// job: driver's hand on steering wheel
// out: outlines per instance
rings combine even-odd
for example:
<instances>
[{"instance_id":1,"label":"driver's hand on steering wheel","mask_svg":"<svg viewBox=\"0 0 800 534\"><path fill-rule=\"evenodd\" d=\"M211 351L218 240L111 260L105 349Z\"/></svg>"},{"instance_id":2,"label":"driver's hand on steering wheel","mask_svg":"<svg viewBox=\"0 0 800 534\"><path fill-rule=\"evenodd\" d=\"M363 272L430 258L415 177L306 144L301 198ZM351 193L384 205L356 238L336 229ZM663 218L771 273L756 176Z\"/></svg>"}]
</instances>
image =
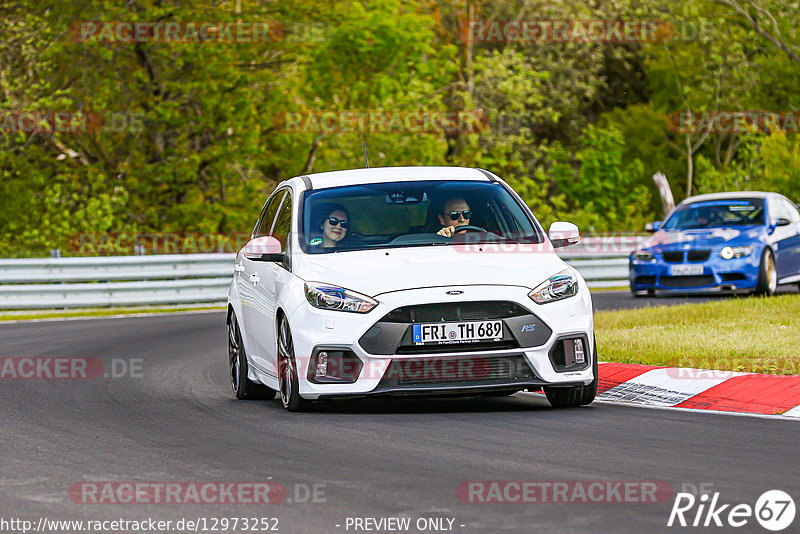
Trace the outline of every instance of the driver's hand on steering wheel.
<instances>
[{"instance_id":1,"label":"driver's hand on steering wheel","mask_svg":"<svg viewBox=\"0 0 800 534\"><path fill-rule=\"evenodd\" d=\"M452 226L444 227L436 233L438 235L446 237L452 237L456 232L456 227L451 225Z\"/></svg>"}]
</instances>

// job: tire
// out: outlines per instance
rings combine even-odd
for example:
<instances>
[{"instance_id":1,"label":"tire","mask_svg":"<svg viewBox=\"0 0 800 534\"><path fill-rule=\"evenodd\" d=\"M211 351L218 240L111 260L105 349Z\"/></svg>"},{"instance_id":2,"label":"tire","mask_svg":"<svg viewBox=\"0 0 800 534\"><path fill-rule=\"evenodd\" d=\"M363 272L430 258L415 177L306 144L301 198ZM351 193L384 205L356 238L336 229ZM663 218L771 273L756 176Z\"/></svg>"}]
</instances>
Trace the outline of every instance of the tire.
<instances>
[{"instance_id":1,"label":"tire","mask_svg":"<svg viewBox=\"0 0 800 534\"><path fill-rule=\"evenodd\" d=\"M280 395L282 404L288 411L293 412L308 410L309 402L301 397L299 393L299 386L297 370L291 333L288 322L285 316L282 316L279 322L277 339Z\"/></svg>"},{"instance_id":2,"label":"tire","mask_svg":"<svg viewBox=\"0 0 800 534\"><path fill-rule=\"evenodd\" d=\"M583 386L577 386L575 387L545 387L544 389L547 399L553 408L566 408L579 406L582 400Z\"/></svg>"},{"instance_id":3,"label":"tire","mask_svg":"<svg viewBox=\"0 0 800 534\"><path fill-rule=\"evenodd\" d=\"M655 289L647 289L645 290L639 291L635 291L631 290L631 291L633 298L655 297Z\"/></svg>"},{"instance_id":4,"label":"tire","mask_svg":"<svg viewBox=\"0 0 800 534\"><path fill-rule=\"evenodd\" d=\"M774 255L770 248L766 248L762 254L759 270L759 278L755 293L764 296L770 296L774 295L777 289L777 272L775 263Z\"/></svg>"},{"instance_id":5,"label":"tire","mask_svg":"<svg viewBox=\"0 0 800 534\"><path fill-rule=\"evenodd\" d=\"M593 370L594 380L588 385L569 387L545 387L544 391L548 401L553 408L568 408L591 404L596 397L599 377L598 372L599 367L598 362L596 344L595 339L593 355Z\"/></svg>"},{"instance_id":6,"label":"tire","mask_svg":"<svg viewBox=\"0 0 800 534\"><path fill-rule=\"evenodd\" d=\"M274 390L263 385L252 381L248 377L248 364L241 334L235 314L231 313L230 319L228 323L229 373L233 392L238 400L251 400L255 399L266 400L273 400L276 394Z\"/></svg>"}]
</instances>

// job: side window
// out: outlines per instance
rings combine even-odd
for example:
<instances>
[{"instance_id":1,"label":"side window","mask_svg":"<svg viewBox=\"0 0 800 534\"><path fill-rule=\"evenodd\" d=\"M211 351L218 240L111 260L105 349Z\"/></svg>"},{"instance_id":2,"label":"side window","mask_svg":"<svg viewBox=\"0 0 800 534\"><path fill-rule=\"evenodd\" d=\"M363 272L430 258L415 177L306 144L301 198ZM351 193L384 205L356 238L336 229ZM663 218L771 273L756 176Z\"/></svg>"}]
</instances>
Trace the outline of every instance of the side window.
<instances>
[{"instance_id":1,"label":"side window","mask_svg":"<svg viewBox=\"0 0 800 534\"><path fill-rule=\"evenodd\" d=\"M290 194L287 194L281 206L276 218L272 235L280 241L283 250L286 252L288 240L291 228L292 210L292 199Z\"/></svg>"},{"instance_id":2,"label":"side window","mask_svg":"<svg viewBox=\"0 0 800 534\"><path fill-rule=\"evenodd\" d=\"M783 202L779 199L775 197L770 197L768 200L768 204L770 224L775 224L779 218L788 218L791 216L786 212L786 207Z\"/></svg>"},{"instance_id":3,"label":"side window","mask_svg":"<svg viewBox=\"0 0 800 534\"><path fill-rule=\"evenodd\" d=\"M269 235L274 220L282 199L285 195L285 191L279 191L271 197L263 210L254 231L254 237L261 237Z\"/></svg>"},{"instance_id":4,"label":"side window","mask_svg":"<svg viewBox=\"0 0 800 534\"><path fill-rule=\"evenodd\" d=\"M800 213L797 208L797 207L793 205L789 202L785 200L783 200L784 207L789 216L789 220L793 223L800 223Z\"/></svg>"}]
</instances>

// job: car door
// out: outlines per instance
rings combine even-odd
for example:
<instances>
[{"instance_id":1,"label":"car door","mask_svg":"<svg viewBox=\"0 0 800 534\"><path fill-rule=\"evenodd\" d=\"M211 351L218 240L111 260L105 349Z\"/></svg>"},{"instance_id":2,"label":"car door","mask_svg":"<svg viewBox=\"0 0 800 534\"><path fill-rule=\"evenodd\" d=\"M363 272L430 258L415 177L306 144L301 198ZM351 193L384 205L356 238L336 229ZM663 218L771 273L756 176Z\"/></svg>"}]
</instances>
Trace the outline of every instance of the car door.
<instances>
[{"instance_id":1,"label":"car door","mask_svg":"<svg viewBox=\"0 0 800 534\"><path fill-rule=\"evenodd\" d=\"M281 244L281 251L287 254L285 262L254 262L254 271L256 278L254 283L255 297L257 305L253 308L253 323L252 334L256 344L259 357L259 366L263 366L265 372L271 376L277 377L276 312L282 291L291 280L291 253L290 246L293 215L293 204L291 191L288 191L278 210L270 235L276 238Z\"/></svg>"},{"instance_id":2,"label":"car door","mask_svg":"<svg viewBox=\"0 0 800 534\"><path fill-rule=\"evenodd\" d=\"M259 262L246 258L240 253L237 259L236 272L238 278L237 283L242 304L242 322L244 326L243 334L246 352L257 367L266 372L264 356L261 354L254 334L259 327L259 315L256 310L260 304L260 299L255 281L258 277ZM286 193L285 188L273 193L266 203L254 228L251 238L261 237L271 235L275 219Z\"/></svg>"},{"instance_id":3,"label":"car door","mask_svg":"<svg viewBox=\"0 0 800 534\"><path fill-rule=\"evenodd\" d=\"M789 244L785 247L789 250L787 265L787 272L786 276L800 276L800 212L795 205L787 200L783 199L784 209L791 223L787 228L791 229L790 235L788 239Z\"/></svg>"},{"instance_id":4,"label":"car door","mask_svg":"<svg viewBox=\"0 0 800 534\"><path fill-rule=\"evenodd\" d=\"M770 237L775 255L775 259L777 274L779 280L793 274L795 270L793 267L792 254L793 238L797 231L792 224L784 226L777 226L778 220L782 218L791 220L791 214L787 211L786 206L781 198L773 196L768 199L769 224L772 231Z\"/></svg>"}]
</instances>

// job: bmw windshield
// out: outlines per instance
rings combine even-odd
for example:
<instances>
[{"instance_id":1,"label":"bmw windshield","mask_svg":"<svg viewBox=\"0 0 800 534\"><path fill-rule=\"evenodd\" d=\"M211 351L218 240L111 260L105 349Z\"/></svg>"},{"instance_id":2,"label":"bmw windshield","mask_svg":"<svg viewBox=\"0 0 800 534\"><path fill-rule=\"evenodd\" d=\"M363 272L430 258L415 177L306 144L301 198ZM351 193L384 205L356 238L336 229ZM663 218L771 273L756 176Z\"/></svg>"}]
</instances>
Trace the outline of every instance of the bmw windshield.
<instances>
[{"instance_id":1,"label":"bmw windshield","mask_svg":"<svg viewBox=\"0 0 800 534\"><path fill-rule=\"evenodd\" d=\"M663 226L663 230L680 230L764 224L764 199L744 199L716 200L695 202L681 206L670 216Z\"/></svg>"},{"instance_id":2,"label":"bmw windshield","mask_svg":"<svg viewBox=\"0 0 800 534\"><path fill-rule=\"evenodd\" d=\"M543 233L509 191L501 183L470 181L416 181L412 182L394 182L348 186L315 190L304 193L300 226L300 240L304 251L308 253L324 253L354 250L485 242L539 243L543 242Z\"/></svg>"}]
</instances>

